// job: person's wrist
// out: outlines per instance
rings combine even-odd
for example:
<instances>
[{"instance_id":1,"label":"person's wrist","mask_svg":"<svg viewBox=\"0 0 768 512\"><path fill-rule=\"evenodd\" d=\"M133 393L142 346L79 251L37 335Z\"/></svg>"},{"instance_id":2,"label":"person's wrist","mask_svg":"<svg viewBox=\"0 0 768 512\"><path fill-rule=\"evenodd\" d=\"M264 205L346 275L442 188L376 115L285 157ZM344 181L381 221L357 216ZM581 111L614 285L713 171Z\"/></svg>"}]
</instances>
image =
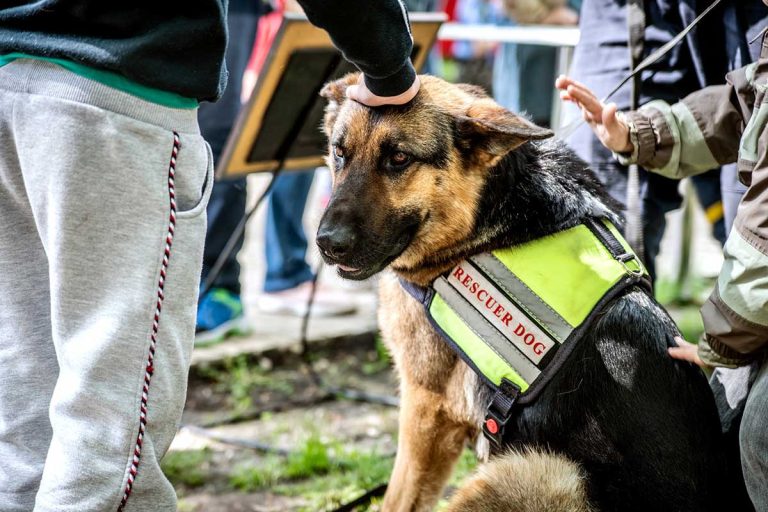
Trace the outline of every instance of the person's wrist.
<instances>
[{"instance_id":1,"label":"person's wrist","mask_svg":"<svg viewBox=\"0 0 768 512\"><path fill-rule=\"evenodd\" d=\"M369 90L364 81L362 81L358 84L348 87L346 91L346 96L351 99L370 107L374 107L388 105L402 105L408 103L417 95L420 88L420 82L418 76L415 75L412 83L405 91L397 95L391 96L380 96L375 94Z\"/></svg>"},{"instance_id":2,"label":"person's wrist","mask_svg":"<svg viewBox=\"0 0 768 512\"><path fill-rule=\"evenodd\" d=\"M634 147L631 141L628 132L623 145L620 144L620 146L612 150L618 153L629 154L633 153Z\"/></svg>"},{"instance_id":3,"label":"person's wrist","mask_svg":"<svg viewBox=\"0 0 768 512\"><path fill-rule=\"evenodd\" d=\"M636 130L633 129L633 125L628 121L626 117L622 112L617 112L617 121L620 128L623 133L617 138L619 142L616 149L612 149L615 153L630 154L634 153L637 146L637 135Z\"/></svg>"}]
</instances>

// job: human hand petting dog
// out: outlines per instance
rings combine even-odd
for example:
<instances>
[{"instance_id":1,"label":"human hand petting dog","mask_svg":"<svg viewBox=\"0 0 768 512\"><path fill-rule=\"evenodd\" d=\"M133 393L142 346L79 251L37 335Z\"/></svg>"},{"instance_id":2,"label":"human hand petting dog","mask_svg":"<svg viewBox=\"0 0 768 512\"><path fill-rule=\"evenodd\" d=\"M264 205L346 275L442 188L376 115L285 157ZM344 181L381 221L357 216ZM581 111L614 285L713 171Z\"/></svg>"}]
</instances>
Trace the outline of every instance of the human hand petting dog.
<instances>
[{"instance_id":1,"label":"human hand petting dog","mask_svg":"<svg viewBox=\"0 0 768 512\"><path fill-rule=\"evenodd\" d=\"M564 75L560 75L555 82L555 87L560 90L560 98L564 101L570 101L577 105L582 111L584 120L589 124L593 131L604 146L617 153L629 153L633 151L633 146L630 141L628 124L617 114L617 107L616 103L603 104L592 91L582 84Z\"/></svg>"},{"instance_id":2,"label":"human hand petting dog","mask_svg":"<svg viewBox=\"0 0 768 512\"><path fill-rule=\"evenodd\" d=\"M349 86L346 90L346 96L351 99L370 107L374 107L386 105L402 105L411 101L419 91L420 85L419 77L417 75L414 82L408 90L396 96L377 96L368 89L362 77L358 84Z\"/></svg>"},{"instance_id":3,"label":"human hand petting dog","mask_svg":"<svg viewBox=\"0 0 768 512\"><path fill-rule=\"evenodd\" d=\"M678 336L674 338L679 347L672 347L668 348L668 352L671 357L676 359L693 363L702 368L709 368L709 366L703 362L698 354L698 346L685 340L682 337Z\"/></svg>"}]
</instances>

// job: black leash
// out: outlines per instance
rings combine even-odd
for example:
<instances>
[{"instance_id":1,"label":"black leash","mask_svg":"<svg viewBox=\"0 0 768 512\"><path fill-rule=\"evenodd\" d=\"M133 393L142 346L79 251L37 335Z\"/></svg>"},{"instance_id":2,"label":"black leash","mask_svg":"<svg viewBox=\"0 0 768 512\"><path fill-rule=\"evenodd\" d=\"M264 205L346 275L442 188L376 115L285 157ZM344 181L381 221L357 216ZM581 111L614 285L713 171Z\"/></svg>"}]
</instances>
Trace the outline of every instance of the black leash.
<instances>
[{"instance_id":1,"label":"black leash","mask_svg":"<svg viewBox=\"0 0 768 512\"><path fill-rule=\"evenodd\" d=\"M640 180L640 170L638 164L631 164L628 168L626 191L626 215L624 233L627 241L641 261L645 261L644 250L643 216L641 207ZM644 0L627 0L628 45L630 52L631 69L637 69L641 60L645 44L644 35L646 24L646 17L644 7ZM632 73L630 100L630 110L636 110L639 105L641 82L641 73Z\"/></svg>"},{"instance_id":2,"label":"black leash","mask_svg":"<svg viewBox=\"0 0 768 512\"><path fill-rule=\"evenodd\" d=\"M382 484L378 486L366 492L366 493L352 501L328 512L353 512L356 508L368 504L375 498L383 496L387 490L388 484Z\"/></svg>"}]
</instances>

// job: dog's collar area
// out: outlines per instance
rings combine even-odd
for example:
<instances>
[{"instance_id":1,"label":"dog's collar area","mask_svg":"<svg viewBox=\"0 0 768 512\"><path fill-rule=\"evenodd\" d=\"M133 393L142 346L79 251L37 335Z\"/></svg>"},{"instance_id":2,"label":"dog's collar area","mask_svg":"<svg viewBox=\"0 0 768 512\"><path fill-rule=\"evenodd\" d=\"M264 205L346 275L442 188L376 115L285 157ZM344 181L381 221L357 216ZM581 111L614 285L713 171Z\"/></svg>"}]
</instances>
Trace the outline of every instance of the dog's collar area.
<instances>
[{"instance_id":1,"label":"dog's collar area","mask_svg":"<svg viewBox=\"0 0 768 512\"><path fill-rule=\"evenodd\" d=\"M625 288L639 284L651 290L646 270L615 227L606 219L590 219L580 225L521 245L473 256L461 262L448 273L438 278L427 288L401 280L402 287L424 306L429 321L445 341L482 379L494 392L482 429L494 446L501 447L507 423L514 413L515 405L533 402L563 365L598 313Z\"/></svg>"}]
</instances>

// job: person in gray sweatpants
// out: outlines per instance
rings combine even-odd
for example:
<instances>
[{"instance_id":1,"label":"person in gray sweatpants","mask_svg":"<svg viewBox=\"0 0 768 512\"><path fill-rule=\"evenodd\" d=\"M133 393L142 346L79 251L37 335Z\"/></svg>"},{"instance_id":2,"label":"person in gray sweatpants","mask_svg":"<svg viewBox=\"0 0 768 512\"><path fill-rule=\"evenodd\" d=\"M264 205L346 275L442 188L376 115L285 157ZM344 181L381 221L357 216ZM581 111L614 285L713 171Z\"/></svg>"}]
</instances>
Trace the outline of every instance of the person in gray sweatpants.
<instances>
[{"instance_id":1,"label":"person in gray sweatpants","mask_svg":"<svg viewBox=\"0 0 768 512\"><path fill-rule=\"evenodd\" d=\"M176 493L159 466L180 424L194 334L195 314L206 222L205 209L212 186L213 166L209 147L200 134L196 115L200 101L216 101L225 86L226 0L165 0L161 6L127 0L48 0L0 2L0 512L175 512Z\"/></svg>"},{"instance_id":2,"label":"person in gray sweatpants","mask_svg":"<svg viewBox=\"0 0 768 512\"><path fill-rule=\"evenodd\" d=\"M0 507L1 511L72 512L117 510L174 511L175 492L160 470L159 461L169 446L181 417L194 332L195 305L202 259L206 202L211 189L212 165L209 150L198 129L195 109L176 109L158 105L92 81L49 62L19 58L0 68L0 369Z\"/></svg>"}]
</instances>

